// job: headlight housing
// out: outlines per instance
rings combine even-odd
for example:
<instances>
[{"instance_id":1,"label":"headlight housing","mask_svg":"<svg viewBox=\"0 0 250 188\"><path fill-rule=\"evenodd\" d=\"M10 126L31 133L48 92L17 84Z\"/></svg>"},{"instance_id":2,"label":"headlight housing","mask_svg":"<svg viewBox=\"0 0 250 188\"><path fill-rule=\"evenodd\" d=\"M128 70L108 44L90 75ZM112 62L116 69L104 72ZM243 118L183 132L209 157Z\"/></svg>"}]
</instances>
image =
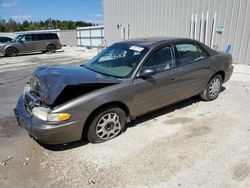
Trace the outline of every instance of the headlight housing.
<instances>
[{"instance_id":1,"label":"headlight housing","mask_svg":"<svg viewBox=\"0 0 250 188\"><path fill-rule=\"evenodd\" d=\"M34 107L32 110L32 114L36 116L38 118L44 121L55 122L65 121L69 119L70 119L71 115L68 113L51 113L51 110L49 108L41 107Z\"/></svg>"}]
</instances>

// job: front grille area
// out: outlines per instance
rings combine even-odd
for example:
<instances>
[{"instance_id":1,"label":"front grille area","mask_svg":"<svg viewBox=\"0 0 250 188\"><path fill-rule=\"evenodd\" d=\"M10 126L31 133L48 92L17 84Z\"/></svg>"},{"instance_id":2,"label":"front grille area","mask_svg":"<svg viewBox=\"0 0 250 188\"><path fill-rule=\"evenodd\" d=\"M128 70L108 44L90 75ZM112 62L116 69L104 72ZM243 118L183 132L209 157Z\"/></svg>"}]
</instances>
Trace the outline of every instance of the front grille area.
<instances>
[{"instance_id":1,"label":"front grille area","mask_svg":"<svg viewBox=\"0 0 250 188\"><path fill-rule=\"evenodd\" d=\"M29 113L31 113L33 107L38 105L39 103L38 99L29 92L26 92L24 95L24 104Z\"/></svg>"}]
</instances>

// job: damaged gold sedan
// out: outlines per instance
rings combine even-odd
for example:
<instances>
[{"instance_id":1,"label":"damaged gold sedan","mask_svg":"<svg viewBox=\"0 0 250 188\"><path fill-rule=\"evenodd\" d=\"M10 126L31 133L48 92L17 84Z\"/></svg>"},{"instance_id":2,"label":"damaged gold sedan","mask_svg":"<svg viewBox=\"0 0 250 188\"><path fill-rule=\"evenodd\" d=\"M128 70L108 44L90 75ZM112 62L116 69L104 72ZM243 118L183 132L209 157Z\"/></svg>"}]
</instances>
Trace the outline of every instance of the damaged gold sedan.
<instances>
[{"instance_id":1,"label":"damaged gold sedan","mask_svg":"<svg viewBox=\"0 0 250 188\"><path fill-rule=\"evenodd\" d=\"M224 82L228 81L233 71L232 60L231 55L215 51L201 43L190 39L166 38L150 38L125 41L113 44L84 65L78 66L57 66L41 67L36 70L20 98L14 111L20 125L24 126L32 137L42 142L49 144L57 144L75 141L85 137L92 143L102 142L114 138L124 130L126 122L134 119L139 116L168 105L195 95L200 95L205 101L213 100L217 98Z\"/></svg>"}]
</instances>

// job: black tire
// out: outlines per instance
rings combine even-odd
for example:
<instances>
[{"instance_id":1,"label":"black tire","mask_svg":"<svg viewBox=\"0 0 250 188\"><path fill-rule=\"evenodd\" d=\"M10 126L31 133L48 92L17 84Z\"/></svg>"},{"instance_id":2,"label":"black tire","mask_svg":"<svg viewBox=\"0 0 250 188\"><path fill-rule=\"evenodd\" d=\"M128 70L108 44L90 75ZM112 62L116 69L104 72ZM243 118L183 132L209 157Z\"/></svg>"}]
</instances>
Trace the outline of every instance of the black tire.
<instances>
[{"instance_id":1,"label":"black tire","mask_svg":"<svg viewBox=\"0 0 250 188\"><path fill-rule=\"evenodd\" d=\"M10 57L18 56L17 55L18 52L16 48L12 47L8 47L5 51L5 56Z\"/></svg>"},{"instance_id":2,"label":"black tire","mask_svg":"<svg viewBox=\"0 0 250 188\"><path fill-rule=\"evenodd\" d=\"M51 53L55 53L56 49L55 45L51 44L49 44L46 49L47 52Z\"/></svg>"},{"instance_id":3,"label":"black tire","mask_svg":"<svg viewBox=\"0 0 250 188\"><path fill-rule=\"evenodd\" d=\"M125 112L121 109L117 107L109 107L111 108L106 108L98 112L95 117L93 117L88 126L88 129L86 135L87 138L90 143L100 143L105 141L110 140L114 138L124 131L126 120L126 116ZM114 118L117 116L112 116L112 114L116 114L118 116L118 120L120 124L117 123L116 125L112 125L112 122L108 123L103 121L103 117L105 119L110 113L113 119ZM112 136L112 133L111 133L109 138L108 136L110 132L114 132ZM104 128L102 129L103 128L100 129L101 126L99 125L103 125ZM108 135L105 138L105 133ZM120 126L120 128L118 131L118 127ZM105 129L104 131L101 130ZM104 133L105 130L107 133L106 132ZM111 129L110 127L111 125ZM113 130L112 128L113 126ZM103 135L103 139L102 137Z\"/></svg>"},{"instance_id":4,"label":"black tire","mask_svg":"<svg viewBox=\"0 0 250 188\"><path fill-rule=\"evenodd\" d=\"M206 101L210 101L216 99L219 95L220 92L222 88L222 76L218 74L216 74L216 75L212 77L207 85L207 87L205 89L200 95L201 98Z\"/></svg>"}]
</instances>

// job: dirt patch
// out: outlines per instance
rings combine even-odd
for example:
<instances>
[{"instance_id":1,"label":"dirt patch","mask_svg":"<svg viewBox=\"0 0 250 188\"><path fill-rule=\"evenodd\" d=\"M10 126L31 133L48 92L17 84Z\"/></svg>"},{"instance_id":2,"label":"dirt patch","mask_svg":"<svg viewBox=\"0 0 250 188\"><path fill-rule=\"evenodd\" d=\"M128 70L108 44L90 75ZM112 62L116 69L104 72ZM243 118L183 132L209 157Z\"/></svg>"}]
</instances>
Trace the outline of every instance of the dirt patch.
<instances>
[{"instance_id":1,"label":"dirt patch","mask_svg":"<svg viewBox=\"0 0 250 188\"><path fill-rule=\"evenodd\" d=\"M209 127L205 126L189 126L191 127L187 127L187 135L186 133L185 137L190 138L204 135L208 134L213 130Z\"/></svg>"},{"instance_id":2,"label":"dirt patch","mask_svg":"<svg viewBox=\"0 0 250 188\"><path fill-rule=\"evenodd\" d=\"M239 181L243 181L246 178L250 176L250 164L248 164L245 162L246 163L242 163L237 165L233 168L233 178Z\"/></svg>"},{"instance_id":3,"label":"dirt patch","mask_svg":"<svg viewBox=\"0 0 250 188\"><path fill-rule=\"evenodd\" d=\"M0 118L0 139L12 137L13 136L19 134L22 129L22 128L19 127L17 123L16 118L13 116L11 117Z\"/></svg>"},{"instance_id":4,"label":"dirt patch","mask_svg":"<svg viewBox=\"0 0 250 188\"><path fill-rule=\"evenodd\" d=\"M11 139L6 138L1 140L0 170L0 187L18 187L32 187L36 187L42 183L47 181L47 177L46 170L41 169L41 164L47 157L48 153L39 145L32 139L30 139L27 134L17 137L13 137L13 135ZM15 145L12 144L14 141Z\"/></svg>"},{"instance_id":5,"label":"dirt patch","mask_svg":"<svg viewBox=\"0 0 250 188\"><path fill-rule=\"evenodd\" d=\"M212 120L213 119L207 118L205 121L204 118L200 121L192 118L186 117L177 117L175 118L166 120L166 121L163 122L166 124L180 124L184 125L189 124L183 128L185 133L183 137L188 138L196 137L197 136L201 136L207 134L208 134L213 130L209 127L204 125L203 126L204 122L208 122Z\"/></svg>"}]
</instances>

